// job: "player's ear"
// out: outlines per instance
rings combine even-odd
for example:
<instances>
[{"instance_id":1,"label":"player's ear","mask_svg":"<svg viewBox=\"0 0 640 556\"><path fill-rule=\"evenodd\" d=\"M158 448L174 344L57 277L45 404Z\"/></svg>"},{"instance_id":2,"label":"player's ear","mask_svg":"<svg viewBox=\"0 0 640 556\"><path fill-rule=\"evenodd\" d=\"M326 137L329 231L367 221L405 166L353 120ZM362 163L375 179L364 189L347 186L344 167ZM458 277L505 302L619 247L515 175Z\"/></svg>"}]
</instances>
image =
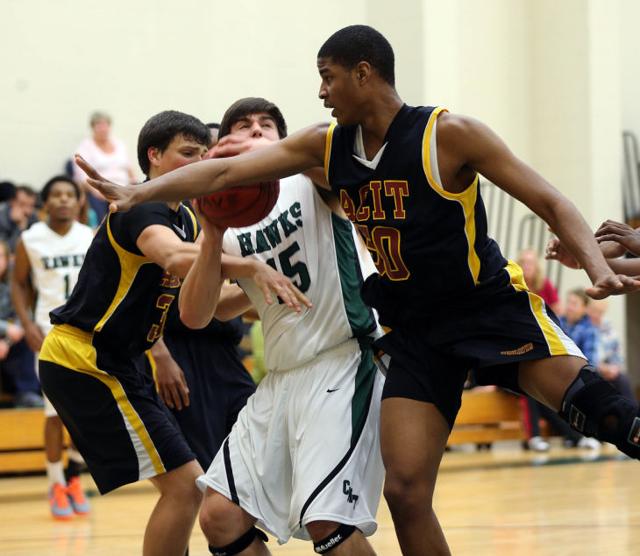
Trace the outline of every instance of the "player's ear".
<instances>
[{"instance_id":1,"label":"player's ear","mask_svg":"<svg viewBox=\"0 0 640 556\"><path fill-rule=\"evenodd\" d=\"M371 76L372 69L370 64L366 61L362 61L357 64L356 69L356 76L358 84L362 85L366 84L369 80Z\"/></svg>"},{"instance_id":2,"label":"player's ear","mask_svg":"<svg viewBox=\"0 0 640 556\"><path fill-rule=\"evenodd\" d=\"M156 147L151 146L153 147L148 147L147 152L148 159L151 165L158 165L161 155L161 150Z\"/></svg>"}]
</instances>

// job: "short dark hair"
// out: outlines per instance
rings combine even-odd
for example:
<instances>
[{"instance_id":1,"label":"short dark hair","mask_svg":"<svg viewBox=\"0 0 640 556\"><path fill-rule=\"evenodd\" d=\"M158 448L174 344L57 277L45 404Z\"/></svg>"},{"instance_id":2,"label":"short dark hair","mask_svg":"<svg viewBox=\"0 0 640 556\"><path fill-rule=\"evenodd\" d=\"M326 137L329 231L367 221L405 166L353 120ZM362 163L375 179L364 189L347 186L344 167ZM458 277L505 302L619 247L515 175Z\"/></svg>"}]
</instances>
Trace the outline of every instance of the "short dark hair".
<instances>
[{"instance_id":1,"label":"short dark hair","mask_svg":"<svg viewBox=\"0 0 640 556\"><path fill-rule=\"evenodd\" d=\"M378 73L382 79L391 85L395 86L394 61L394 53L390 43L380 32L367 25L352 25L339 30L327 39L318 52L317 58L330 58L334 62L348 69L352 69L360 62L364 61L369 63Z\"/></svg>"},{"instance_id":2,"label":"short dark hair","mask_svg":"<svg viewBox=\"0 0 640 556\"><path fill-rule=\"evenodd\" d=\"M235 102L227 109L222 119L219 130L219 139L229 134L232 126L235 123L244 117L252 114L265 113L269 114L275 121L279 137L281 139L287 136L287 127L286 122L279 108L273 103L261 97L246 97Z\"/></svg>"},{"instance_id":3,"label":"short dark hair","mask_svg":"<svg viewBox=\"0 0 640 556\"><path fill-rule=\"evenodd\" d=\"M208 128L213 129L219 130L220 128L220 124L216 122L211 122L206 124Z\"/></svg>"},{"instance_id":4,"label":"short dark hair","mask_svg":"<svg viewBox=\"0 0 640 556\"><path fill-rule=\"evenodd\" d=\"M40 192L40 197L43 203L46 203L52 189L55 183L62 182L66 183L72 186L74 190L76 198L79 200L80 198L80 191L79 187L76 182L67 176L63 175L56 175L48 180L45 184Z\"/></svg>"},{"instance_id":5,"label":"short dark hair","mask_svg":"<svg viewBox=\"0 0 640 556\"><path fill-rule=\"evenodd\" d=\"M138 138L137 149L138 162L145 175L149 174L150 166L147 152L150 147L155 147L162 153L176 136L181 135L207 147L211 141L211 134L209 128L201 121L195 117L178 111L168 110L159 113L151 117L144 125L140 131Z\"/></svg>"},{"instance_id":6,"label":"short dark hair","mask_svg":"<svg viewBox=\"0 0 640 556\"><path fill-rule=\"evenodd\" d=\"M12 182L8 181L2 181L0 184L0 202L8 201L14 198L16 194L16 186Z\"/></svg>"}]
</instances>

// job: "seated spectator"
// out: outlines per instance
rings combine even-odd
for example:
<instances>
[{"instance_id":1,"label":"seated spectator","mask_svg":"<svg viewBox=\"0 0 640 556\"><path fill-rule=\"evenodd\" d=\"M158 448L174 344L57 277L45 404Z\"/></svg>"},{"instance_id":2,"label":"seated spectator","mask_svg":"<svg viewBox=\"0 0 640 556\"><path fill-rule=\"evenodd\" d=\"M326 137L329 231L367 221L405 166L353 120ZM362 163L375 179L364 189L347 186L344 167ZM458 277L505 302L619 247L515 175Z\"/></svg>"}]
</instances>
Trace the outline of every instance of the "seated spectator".
<instances>
[{"instance_id":1,"label":"seated spectator","mask_svg":"<svg viewBox=\"0 0 640 556\"><path fill-rule=\"evenodd\" d=\"M607 300L588 300L587 313L592 323L599 330L598 354L596 368L600 375L609 382L624 396L635 402L636 400L630 381L625 371L623 356L620 349L619 337L609 321L603 318L609 306Z\"/></svg>"},{"instance_id":2,"label":"seated spectator","mask_svg":"<svg viewBox=\"0 0 640 556\"><path fill-rule=\"evenodd\" d=\"M19 325L15 323L16 315L11 302L10 287L8 282L10 251L7 243L0 240L0 365L3 377L7 383L8 388L15 394L14 403L15 407L43 407L44 403L40 391L39 383L35 371L35 356L29 349L24 338L24 329Z\"/></svg>"},{"instance_id":3,"label":"seated spectator","mask_svg":"<svg viewBox=\"0 0 640 556\"><path fill-rule=\"evenodd\" d=\"M522 269L525 281L529 289L543 299L549 308L556 314L560 314L561 310L561 306L557 290L553 283L545 276L538 253L533 249L526 249L521 251L518 257L517 262Z\"/></svg>"},{"instance_id":4,"label":"seated spectator","mask_svg":"<svg viewBox=\"0 0 640 556\"><path fill-rule=\"evenodd\" d=\"M37 196L34 190L27 186L22 185L16 187L13 195L9 189L10 198L5 202L0 204L0 241L4 241L8 243L11 253L14 252L17 240L21 232L28 228L38 220L35 210Z\"/></svg>"},{"instance_id":5,"label":"seated spectator","mask_svg":"<svg viewBox=\"0 0 640 556\"><path fill-rule=\"evenodd\" d=\"M91 136L82 141L76 151L105 178L117 184L130 184L136 182L136 177L129 159L126 148L123 142L111 134L111 119L109 115L103 112L94 112L90 117ZM108 211L108 204L100 193L86 184L87 175L74 163L74 180L87 192L90 207L95 211L99 223Z\"/></svg>"}]
</instances>

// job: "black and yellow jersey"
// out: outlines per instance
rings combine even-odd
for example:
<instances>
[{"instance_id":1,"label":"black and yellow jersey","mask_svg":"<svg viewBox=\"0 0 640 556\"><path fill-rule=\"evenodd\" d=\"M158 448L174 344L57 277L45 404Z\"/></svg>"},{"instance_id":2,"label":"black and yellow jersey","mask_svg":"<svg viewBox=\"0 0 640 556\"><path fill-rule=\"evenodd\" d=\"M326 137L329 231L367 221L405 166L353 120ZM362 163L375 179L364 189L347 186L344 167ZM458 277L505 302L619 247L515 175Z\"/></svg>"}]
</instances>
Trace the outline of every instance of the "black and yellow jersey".
<instances>
[{"instance_id":1,"label":"black and yellow jersey","mask_svg":"<svg viewBox=\"0 0 640 556\"><path fill-rule=\"evenodd\" d=\"M50 312L52 324L67 324L93 334L93 346L119 351L124 356L134 356L140 354L152 346L162 333L169 308L178 295L181 280L169 274L142 254L135 242L146 227L153 225L162 225L168 227L184 242L193 242L200 231L193 211L182 203L175 211L164 203L148 203L136 207L125 213L109 214L100 227L87 253L76 285L66 303Z\"/></svg>"},{"instance_id":2,"label":"black and yellow jersey","mask_svg":"<svg viewBox=\"0 0 640 556\"><path fill-rule=\"evenodd\" d=\"M325 156L325 173L332 188L339 196L342 207L361 233L380 273L367 281L363 295L374 306L401 304L404 310L408 304L419 310L450 303L472 294L484 281L497 274L506 264L498 246L487 234L486 212L480 195L478 175L463 193L446 192L441 183L437 164L436 123L442 108L403 106L388 128L381 155L377 161L364 161L356 156L356 141L361 140L358 126L331 126L327 133Z\"/></svg>"}]
</instances>

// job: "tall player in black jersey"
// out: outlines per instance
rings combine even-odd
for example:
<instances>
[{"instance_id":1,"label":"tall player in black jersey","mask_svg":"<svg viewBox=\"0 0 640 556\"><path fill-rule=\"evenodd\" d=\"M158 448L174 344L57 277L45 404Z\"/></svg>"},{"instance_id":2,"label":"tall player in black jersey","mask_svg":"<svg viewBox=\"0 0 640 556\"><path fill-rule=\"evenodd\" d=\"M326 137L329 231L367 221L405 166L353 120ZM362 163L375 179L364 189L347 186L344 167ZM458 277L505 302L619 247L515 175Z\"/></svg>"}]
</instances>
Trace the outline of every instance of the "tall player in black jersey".
<instances>
[{"instance_id":1,"label":"tall player in black jersey","mask_svg":"<svg viewBox=\"0 0 640 556\"><path fill-rule=\"evenodd\" d=\"M559 328L556 318L540 298L527 290L520 267L504 259L497 246L487 235L485 210L479 194L478 177L480 173L532 209L548 223L586 271L593 284L587 291L595 299L640 289L640 281L613 273L603 258L589 228L573 204L513 154L489 128L474 119L447 113L445 109L406 106L394 88L394 53L385 38L371 27L356 25L338 31L327 40L318 53L317 64L322 81L319 95L338 122L338 126L316 125L299 132L273 146L234 158L205 161L166 175L134 191L124 191L102 180L92 181L111 201L112 210L124 210L142 201L177 199L183 190L194 196L220 189L293 174L315 166L324 166L327 180L363 234L380 272L364 284L363 297L379 311L381 322L393 328L378 344L391 358L382 404L381 431L383 457L387 471L385 493L404 555L449 554L448 546L431 505L440 460L456 415L467 370L474 368L479 379L529 394L553 408L582 433L616 444L621 451L640 458L640 422L637 405L624 399L589 367L581 354Z\"/></svg>"}]
</instances>

